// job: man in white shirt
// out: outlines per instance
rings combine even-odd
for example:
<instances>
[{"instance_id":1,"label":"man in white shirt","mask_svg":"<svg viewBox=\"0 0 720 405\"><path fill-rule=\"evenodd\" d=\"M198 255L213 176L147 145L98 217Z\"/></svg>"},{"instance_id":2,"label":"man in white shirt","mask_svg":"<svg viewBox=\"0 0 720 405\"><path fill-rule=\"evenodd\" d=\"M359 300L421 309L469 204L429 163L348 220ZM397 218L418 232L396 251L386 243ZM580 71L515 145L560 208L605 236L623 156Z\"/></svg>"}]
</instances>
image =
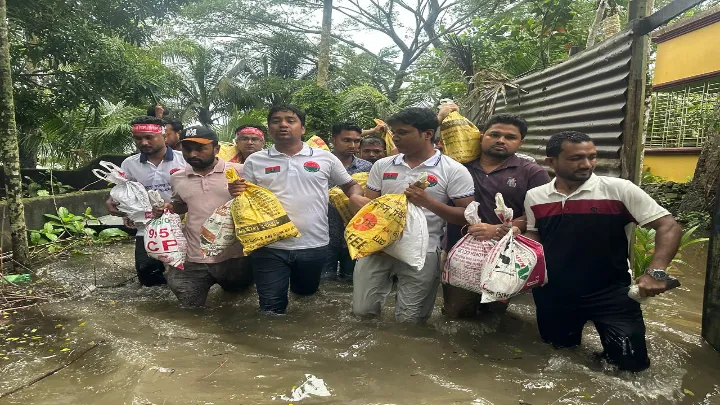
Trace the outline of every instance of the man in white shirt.
<instances>
[{"instance_id":1,"label":"man in white shirt","mask_svg":"<svg viewBox=\"0 0 720 405\"><path fill-rule=\"evenodd\" d=\"M409 202L422 208L427 221L429 241L424 268L419 271L409 265L381 252L359 259L356 265L353 293L353 313L360 316L379 315L383 304L392 289L394 276L397 276L397 296L395 312L396 320L400 322L424 322L432 314L441 274L439 263L440 253L439 249L445 221L457 224L465 224L464 209L474 198L474 187L473 180L467 168L434 149L433 139L438 123L437 115L431 109L419 108L408 108L387 119L393 134L393 140L400 154L377 160L370 171L365 196L370 200L389 193L405 193ZM412 184L422 172L427 172L429 185L426 190ZM451 200L455 206L447 205Z\"/></svg>"},{"instance_id":2,"label":"man in white shirt","mask_svg":"<svg viewBox=\"0 0 720 405\"><path fill-rule=\"evenodd\" d=\"M294 106L277 106L270 109L268 116L268 131L274 143L271 148L251 154L244 163L243 176L247 181L266 188L276 196L292 221L301 233L300 237L281 240L251 253L251 259L261 311L280 314L285 312L288 304L288 288L298 295L312 295L319 287L321 272L327 259L329 238L328 219L328 189L330 184L338 185L350 199L351 206L358 209L363 203L362 188L351 178L338 158L329 152L310 147L303 142L302 138L305 132L305 114ZM241 180L229 185L230 195L236 195L245 189Z\"/></svg>"},{"instance_id":3,"label":"man in white shirt","mask_svg":"<svg viewBox=\"0 0 720 405\"><path fill-rule=\"evenodd\" d=\"M185 162L181 152L175 151L165 144L164 123L160 118L141 116L131 122L134 142L140 153L130 156L122 162L121 167L129 180L136 181L142 184L147 190L157 190L166 202L170 202L172 197L170 182L171 173L185 168ZM144 245L145 222L138 222L131 224L126 222L126 225L137 227L135 254L135 265L140 283L145 286L152 286L166 283L163 273L164 269L163 263L148 256ZM126 216L117 210L117 203L110 198L106 203L108 210L112 215L121 216Z\"/></svg>"}]
</instances>

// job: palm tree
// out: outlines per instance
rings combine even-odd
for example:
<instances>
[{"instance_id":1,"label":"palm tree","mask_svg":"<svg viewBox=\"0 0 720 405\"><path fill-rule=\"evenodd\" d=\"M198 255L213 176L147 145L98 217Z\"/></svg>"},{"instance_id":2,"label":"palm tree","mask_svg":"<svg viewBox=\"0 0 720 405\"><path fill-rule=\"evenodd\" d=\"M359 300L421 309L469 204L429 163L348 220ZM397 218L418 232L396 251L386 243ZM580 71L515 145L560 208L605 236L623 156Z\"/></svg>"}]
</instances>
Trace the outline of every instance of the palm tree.
<instances>
[{"instance_id":1,"label":"palm tree","mask_svg":"<svg viewBox=\"0 0 720 405\"><path fill-rule=\"evenodd\" d=\"M186 38L179 38L166 41L160 46L159 50L163 59L178 75L180 79L179 88L180 95L178 100L185 120L197 119L202 125L212 125L219 116L228 114L235 101L245 98L245 93L241 85L241 80L246 72L246 63L230 50L220 48L216 46L207 46Z\"/></svg>"}]
</instances>

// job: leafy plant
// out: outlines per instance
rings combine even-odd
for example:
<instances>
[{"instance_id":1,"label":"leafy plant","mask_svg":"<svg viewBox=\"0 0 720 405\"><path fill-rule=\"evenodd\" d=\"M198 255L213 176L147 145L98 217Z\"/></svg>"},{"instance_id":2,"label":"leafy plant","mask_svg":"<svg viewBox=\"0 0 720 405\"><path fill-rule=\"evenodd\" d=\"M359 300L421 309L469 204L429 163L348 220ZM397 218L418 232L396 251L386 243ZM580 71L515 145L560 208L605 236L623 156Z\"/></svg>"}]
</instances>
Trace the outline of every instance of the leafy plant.
<instances>
[{"instance_id":1,"label":"leafy plant","mask_svg":"<svg viewBox=\"0 0 720 405\"><path fill-rule=\"evenodd\" d=\"M98 220L93 214L89 206L82 215L78 215L71 213L66 207L60 207L55 214L44 214L44 216L50 220L44 224L42 229L30 231L30 241L31 245L36 245L53 244L48 247L48 252L53 253L60 247L56 243L63 239L76 238L80 238L85 239L88 243L109 241L114 239L127 237L129 235L120 229L112 228L103 230L99 234L94 229L86 227L87 220Z\"/></svg>"},{"instance_id":2,"label":"leafy plant","mask_svg":"<svg viewBox=\"0 0 720 405\"><path fill-rule=\"evenodd\" d=\"M635 237L633 271L635 278L640 277L648 268L652 259L655 249L655 240L656 230L636 226ZM707 242L709 238L695 238L694 235L699 226L694 226L684 231L678 251L678 255L672 260L672 263L687 265L679 256L682 251L689 246L699 243Z\"/></svg>"},{"instance_id":3,"label":"leafy plant","mask_svg":"<svg viewBox=\"0 0 720 405\"><path fill-rule=\"evenodd\" d=\"M645 170L643 170L642 175L641 184L653 184L666 182L666 179L661 176L655 175L651 173L649 169Z\"/></svg>"},{"instance_id":4,"label":"leafy plant","mask_svg":"<svg viewBox=\"0 0 720 405\"><path fill-rule=\"evenodd\" d=\"M27 176L22 177L26 180L23 184L24 197L40 197L49 196L51 193L50 189L56 195L65 194L75 190L72 186L67 185L55 180L45 180L39 183Z\"/></svg>"},{"instance_id":5,"label":"leafy plant","mask_svg":"<svg viewBox=\"0 0 720 405\"><path fill-rule=\"evenodd\" d=\"M676 220L681 223L689 227L693 227L703 229L708 229L711 224L711 215L706 212L691 211L689 212L682 212L676 215Z\"/></svg>"}]
</instances>

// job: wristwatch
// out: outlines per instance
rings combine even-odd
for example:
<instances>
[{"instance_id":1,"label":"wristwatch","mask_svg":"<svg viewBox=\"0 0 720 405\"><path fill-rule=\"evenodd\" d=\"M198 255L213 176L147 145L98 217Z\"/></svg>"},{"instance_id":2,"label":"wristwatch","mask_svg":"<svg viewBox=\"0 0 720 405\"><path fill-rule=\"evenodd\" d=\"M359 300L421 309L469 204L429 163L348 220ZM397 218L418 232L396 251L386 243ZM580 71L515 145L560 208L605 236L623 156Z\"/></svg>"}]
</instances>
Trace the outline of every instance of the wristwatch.
<instances>
[{"instance_id":1,"label":"wristwatch","mask_svg":"<svg viewBox=\"0 0 720 405\"><path fill-rule=\"evenodd\" d=\"M668 274L665 269L647 269L646 274L650 275L654 279L660 281L667 281L667 290L671 289L681 286L680 281L676 278Z\"/></svg>"},{"instance_id":2,"label":"wristwatch","mask_svg":"<svg viewBox=\"0 0 720 405\"><path fill-rule=\"evenodd\" d=\"M648 269L645 273L649 275L654 279L660 281L667 280L671 278L665 269Z\"/></svg>"}]
</instances>

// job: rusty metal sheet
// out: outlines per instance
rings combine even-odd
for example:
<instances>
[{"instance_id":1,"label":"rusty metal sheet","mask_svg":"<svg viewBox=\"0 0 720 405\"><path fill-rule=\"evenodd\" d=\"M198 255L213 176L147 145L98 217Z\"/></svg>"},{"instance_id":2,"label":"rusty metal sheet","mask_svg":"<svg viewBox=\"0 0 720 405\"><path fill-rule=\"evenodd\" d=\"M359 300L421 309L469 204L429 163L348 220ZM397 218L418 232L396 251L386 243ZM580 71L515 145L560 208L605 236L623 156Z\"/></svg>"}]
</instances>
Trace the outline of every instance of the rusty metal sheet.
<instances>
[{"instance_id":1,"label":"rusty metal sheet","mask_svg":"<svg viewBox=\"0 0 720 405\"><path fill-rule=\"evenodd\" d=\"M596 173L620 177L620 152L623 142L623 121L625 116L626 94L630 69L632 34L631 30L626 30L613 37L558 64L516 80L521 90L510 90L507 94L507 101L501 98L496 105L496 113L511 113L519 115L526 119L530 128L521 152L535 157L539 163L544 163L546 143L552 134L568 130L584 132L592 137L599 151Z\"/></svg>"}]
</instances>

